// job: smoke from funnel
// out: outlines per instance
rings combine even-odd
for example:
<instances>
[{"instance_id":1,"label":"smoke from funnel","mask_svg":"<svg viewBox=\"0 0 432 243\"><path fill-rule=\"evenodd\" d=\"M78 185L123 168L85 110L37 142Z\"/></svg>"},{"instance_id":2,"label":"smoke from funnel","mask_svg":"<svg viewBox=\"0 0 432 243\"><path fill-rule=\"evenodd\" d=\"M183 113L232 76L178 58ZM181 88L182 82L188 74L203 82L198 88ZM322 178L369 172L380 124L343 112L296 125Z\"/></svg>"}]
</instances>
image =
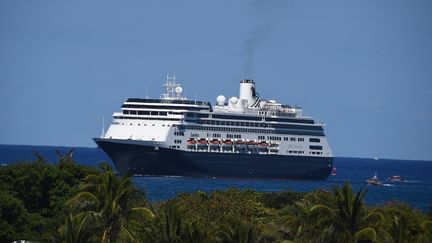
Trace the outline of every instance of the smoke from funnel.
<instances>
[{"instance_id":1,"label":"smoke from funnel","mask_svg":"<svg viewBox=\"0 0 432 243\"><path fill-rule=\"evenodd\" d=\"M270 30L278 23L277 18L282 10L287 6L286 2L282 0L256 0L249 6L253 15L254 15L254 19L260 22L252 28L249 32L242 46L242 51L245 57L244 62L243 78L253 78L254 72L254 63L257 49L266 39L269 34Z\"/></svg>"},{"instance_id":2,"label":"smoke from funnel","mask_svg":"<svg viewBox=\"0 0 432 243\"><path fill-rule=\"evenodd\" d=\"M243 44L242 50L243 50L245 56L244 69L244 78L253 78L254 64L254 59L256 54L256 50L259 45L263 40L264 36L266 36L265 29L262 25L259 25L252 28Z\"/></svg>"}]
</instances>

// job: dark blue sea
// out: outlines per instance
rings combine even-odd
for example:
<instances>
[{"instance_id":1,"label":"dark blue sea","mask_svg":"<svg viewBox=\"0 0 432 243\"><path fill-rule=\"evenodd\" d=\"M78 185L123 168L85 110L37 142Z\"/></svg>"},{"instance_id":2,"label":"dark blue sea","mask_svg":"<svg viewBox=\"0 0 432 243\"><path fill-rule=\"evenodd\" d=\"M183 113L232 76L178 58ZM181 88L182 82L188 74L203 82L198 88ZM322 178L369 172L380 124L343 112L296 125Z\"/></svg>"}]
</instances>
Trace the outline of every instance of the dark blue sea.
<instances>
[{"instance_id":1,"label":"dark blue sea","mask_svg":"<svg viewBox=\"0 0 432 243\"><path fill-rule=\"evenodd\" d=\"M259 191L279 191L283 190L304 191L310 191L318 189L325 189L330 190L337 184L341 185L348 180L353 186L357 190L363 187L367 188L366 203L370 205L379 205L387 201L399 201L407 203L413 207L427 212L432 204L432 161L399 160L335 157L334 164L337 169L337 175L321 181L289 180L262 179L210 178L170 177L134 177L135 185L144 190L151 201L163 200L173 197L182 192L194 192L198 190L209 192L215 190L221 190L232 187L253 189ZM25 160L34 160L33 151L36 151L48 160L54 162L58 160L56 150L66 153L71 147L11 145L0 145L0 164L9 164ZM86 165L96 166L103 161L113 164L101 149L93 148L75 147L73 157L76 162ZM367 185L365 180L373 176L375 171L384 183L383 187ZM392 175L400 175L403 180L399 183L390 183L385 179Z\"/></svg>"}]
</instances>

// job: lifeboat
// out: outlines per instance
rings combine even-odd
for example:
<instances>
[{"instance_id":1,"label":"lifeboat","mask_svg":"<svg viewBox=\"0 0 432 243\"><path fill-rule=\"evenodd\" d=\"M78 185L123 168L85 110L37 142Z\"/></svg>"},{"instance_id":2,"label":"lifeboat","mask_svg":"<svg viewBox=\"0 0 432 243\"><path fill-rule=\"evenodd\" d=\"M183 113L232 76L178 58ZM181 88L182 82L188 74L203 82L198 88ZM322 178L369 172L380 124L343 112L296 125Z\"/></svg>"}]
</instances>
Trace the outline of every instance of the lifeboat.
<instances>
[{"instance_id":1,"label":"lifeboat","mask_svg":"<svg viewBox=\"0 0 432 243\"><path fill-rule=\"evenodd\" d=\"M265 141L261 141L261 142L257 144L261 147L267 147L270 145Z\"/></svg>"},{"instance_id":2,"label":"lifeboat","mask_svg":"<svg viewBox=\"0 0 432 243\"><path fill-rule=\"evenodd\" d=\"M233 147L233 143L234 144L232 140L228 139L227 139L223 141L222 144L222 150L225 151L231 151Z\"/></svg>"},{"instance_id":3,"label":"lifeboat","mask_svg":"<svg viewBox=\"0 0 432 243\"><path fill-rule=\"evenodd\" d=\"M188 138L187 144L190 145L195 145L197 142L195 139L191 138L189 140Z\"/></svg>"},{"instance_id":4,"label":"lifeboat","mask_svg":"<svg viewBox=\"0 0 432 243\"><path fill-rule=\"evenodd\" d=\"M244 148L246 146L246 142L243 140L240 139L235 141L235 146L237 149Z\"/></svg>"},{"instance_id":5,"label":"lifeboat","mask_svg":"<svg viewBox=\"0 0 432 243\"><path fill-rule=\"evenodd\" d=\"M265 141L261 141L260 143L259 141L257 148L259 152L263 152L267 151L269 144Z\"/></svg>"},{"instance_id":6,"label":"lifeboat","mask_svg":"<svg viewBox=\"0 0 432 243\"><path fill-rule=\"evenodd\" d=\"M251 150L255 149L257 146L258 144L259 143L254 140L249 140L251 141L247 141L246 144L248 149Z\"/></svg>"},{"instance_id":7,"label":"lifeboat","mask_svg":"<svg viewBox=\"0 0 432 243\"><path fill-rule=\"evenodd\" d=\"M210 141L210 145L220 145L220 140L218 139L214 139Z\"/></svg>"},{"instance_id":8,"label":"lifeboat","mask_svg":"<svg viewBox=\"0 0 432 243\"><path fill-rule=\"evenodd\" d=\"M197 143L196 145L198 150L207 150L208 148L208 143L207 139L203 138L202 138L198 140L197 139Z\"/></svg>"}]
</instances>

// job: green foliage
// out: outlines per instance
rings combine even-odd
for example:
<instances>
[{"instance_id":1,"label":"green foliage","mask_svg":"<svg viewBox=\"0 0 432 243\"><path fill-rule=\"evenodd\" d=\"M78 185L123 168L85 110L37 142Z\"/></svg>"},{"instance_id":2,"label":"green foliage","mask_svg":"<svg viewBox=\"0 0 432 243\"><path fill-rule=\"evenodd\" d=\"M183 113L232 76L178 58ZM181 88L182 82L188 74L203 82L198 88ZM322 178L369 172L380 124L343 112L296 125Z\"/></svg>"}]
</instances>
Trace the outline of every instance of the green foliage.
<instances>
[{"instance_id":1,"label":"green foliage","mask_svg":"<svg viewBox=\"0 0 432 243\"><path fill-rule=\"evenodd\" d=\"M14 228L16 232L21 232L19 235L9 234L7 228L0 227L0 235L7 235L16 239L24 239L38 241L49 241L52 231L59 227L62 223L64 218L67 214L67 208L63 205L72 194L76 191L81 180L90 172L96 171L90 167L78 165L72 160L70 156L59 156L59 161L54 164L47 163L42 157L37 154L38 160L31 162L22 162L12 165L4 166L0 167L0 189L3 199L5 194L13 198L10 200L17 206L16 217L21 223ZM25 217L27 220L20 220ZM5 217L2 215L2 221Z\"/></svg>"},{"instance_id":2,"label":"green foliage","mask_svg":"<svg viewBox=\"0 0 432 243\"><path fill-rule=\"evenodd\" d=\"M70 157L71 153L66 156L60 156L57 164L48 164L40 155L36 162L24 162L10 166L0 167L0 243L23 239L40 242L176 242L349 242L432 242L432 225L431 216L419 212L404 204L391 202L379 207L367 207L363 201L366 194L365 190L353 191L350 184L336 187L332 193L324 190L319 190L307 193L291 191L262 193L251 190L242 190L231 188L224 191L184 193L172 199L153 206L147 202L144 193L135 188L130 177L117 177L109 166L101 165L100 170L75 164Z\"/></svg>"},{"instance_id":3,"label":"green foliage","mask_svg":"<svg viewBox=\"0 0 432 243\"><path fill-rule=\"evenodd\" d=\"M266 192L260 193L261 197L261 202L267 207L277 209L281 209L287 206L287 205L291 205L298 201L299 201L305 197L306 193L302 192L286 191L281 191L279 192Z\"/></svg>"},{"instance_id":4,"label":"green foliage","mask_svg":"<svg viewBox=\"0 0 432 243\"><path fill-rule=\"evenodd\" d=\"M432 221L428 220L427 217L418 211L412 209L412 208L405 204L397 202L389 202L379 209L383 213L384 217L382 223L383 229L386 233L383 237L385 240L389 239L394 242L432 242Z\"/></svg>"},{"instance_id":5,"label":"green foliage","mask_svg":"<svg viewBox=\"0 0 432 243\"><path fill-rule=\"evenodd\" d=\"M78 193L71 199L68 202L74 213L74 217L80 220L79 224L82 225L86 223L82 221L92 222L82 234L92 232L92 238L96 239L103 242L128 242L136 240L136 235L131 226L145 220L150 220L155 216L149 209L145 207L146 201L141 201L140 207L134 207L136 202L133 197L139 194L134 187L130 176L118 178L107 164L103 164L99 167L102 169L102 173L96 173L88 175L85 177ZM80 232L73 232L77 234Z\"/></svg>"},{"instance_id":6,"label":"green foliage","mask_svg":"<svg viewBox=\"0 0 432 243\"><path fill-rule=\"evenodd\" d=\"M194 194L185 193L180 195L174 200L185 207L185 219L188 224L196 220L205 225L210 225L219 224L226 215L235 215L245 221L256 223L261 223L268 222L271 217L275 215L276 210L265 206L261 201L261 194L252 190L242 190L231 188L225 191L215 191L208 195L203 192L198 192Z\"/></svg>"},{"instance_id":7,"label":"green foliage","mask_svg":"<svg viewBox=\"0 0 432 243\"><path fill-rule=\"evenodd\" d=\"M303 203L310 204L316 204L325 205L331 207L332 207L337 204L336 203L336 199L334 195L330 192L326 190L322 189L318 190L316 190L305 194L303 198L301 199Z\"/></svg>"},{"instance_id":8,"label":"green foliage","mask_svg":"<svg viewBox=\"0 0 432 243\"><path fill-rule=\"evenodd\" d=\"M254 238L254 231L256 231L256 227L252 224L248 222L244 221L240 218L233 215L229 215L224 218L219 226L219 231L222 235L223 242L230 243L248 243L255 242Z\"/></svg>"},{"instance_id":9,"label":"green foliage","mask_svg":"<svg viewBox=\"0 0 432 243\"><path fill-rule=\"evenodd\" d=\"M29 227L28 214L27 210L24 207L22 201L7 193L3 191L0 191L0 242L10 242L24 237L28 227Z\"/></svg>"}]
</instances>

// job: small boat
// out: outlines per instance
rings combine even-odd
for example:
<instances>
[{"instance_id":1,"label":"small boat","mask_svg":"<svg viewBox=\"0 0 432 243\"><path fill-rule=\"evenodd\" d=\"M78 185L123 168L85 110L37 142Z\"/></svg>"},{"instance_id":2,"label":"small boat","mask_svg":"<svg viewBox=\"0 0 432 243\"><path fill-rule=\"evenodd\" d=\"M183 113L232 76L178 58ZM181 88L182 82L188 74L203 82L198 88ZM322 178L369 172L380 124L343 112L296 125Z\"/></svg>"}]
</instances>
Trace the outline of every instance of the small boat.
<instances>
[{"instance_id":1,"label":"small boat","mask_svg":"<svg viewBox=\"0 0 432 243\"><path fill-rule=\"evenodd\" d=\"M373 178L367 179L367 183L368 185L383 186L383 183L378 179L376 171L375 174Z\"/></svg>"},{"instance_id":2,"label":"small boat","mask_svg":"<svg viewBox=\"0 0 432 243\"><path fill-rule=\"evenodd\" d=\"M333 167L331 174L332 176L336 176L336 167Z\"/></svg>"},{"instance_id":3,"label":"small boat","mask_svg":"<svg viewBox=\"0 0 432 243\"><path fill-rule=\"evenodd\" d=\"M391 182L401 182L401 177L398 175L394 175L389 177L388 176L388 180Z\"/></svg>"}]
</instances>

